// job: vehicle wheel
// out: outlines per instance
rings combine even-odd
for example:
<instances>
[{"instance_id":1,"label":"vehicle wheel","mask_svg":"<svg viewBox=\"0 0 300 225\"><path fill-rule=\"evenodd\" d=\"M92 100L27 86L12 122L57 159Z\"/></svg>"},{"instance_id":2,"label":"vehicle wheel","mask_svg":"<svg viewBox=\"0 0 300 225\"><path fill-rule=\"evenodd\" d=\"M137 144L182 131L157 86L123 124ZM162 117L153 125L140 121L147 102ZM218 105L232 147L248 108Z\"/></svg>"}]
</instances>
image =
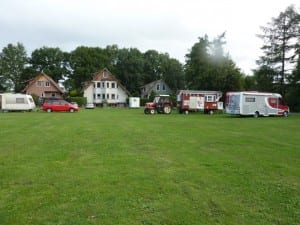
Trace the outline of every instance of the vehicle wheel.
<instances>
[{"instance_id":1,"label":"vehicle wheel","mask_svg":"<svg viewBox=\"0 0 300 225\"><path fill-rule=\"evenodd\" d=\"M257 110L254 114L254 118L258 118L259 116L259 112Z\"/></svg>"},{"instance_id":2,"label":"vehicle wheel","mask_svg":"<svg viewBox=\"0 0 300 225\"><path fill-rule=\"evenodd\" d=\"M72 113L74 112L74 109L72 108L68 111Z\"/></svg>"},{"instance_id":3,"label":"vehicle wheel","mask_svg":"<svg viewBox=\"0 0 300 225\"><path fill-rule=\"evenodd\" d=\"M147 114L149 114L149 110L148 109L144 109L144 113Z\"/></svg>"},{"instance_id":4,"label":"vehicle wheel","mask_svg":"<svg viewBox=\"0 0 300 225\"><path fill-rule=\"evenodd\" d=\"M170 114L172 109L171 110L171 106L167 105L165 107L164 105L163 112L166 114Z\"/></svg>"},{"instance_id":5,"label":"vehicle wheel","mask_svg":"<svg viewBox=\"0 0 300 225\"><path fill-rule=\"evenodd\" d=\"M155 110L154 109L150 109L149 111L151 115L152 113L152 116L155 112Z\"/></svg>"},{"instance_id":6,"label":"vehicle wheel","mask_svg":"<svg viewBox=\"0 0 300 225\"><path fill-rule=\"evenodd\" d=\"M49 113L52 112L52 111L49 107L46 111Z\"/></svg>"},{"instance_id":7,"label":"vehicle wheel","mask_svg":"<svg viewBox=\"0 0 300 225\"><path fill-rule=\"evenodd\" d=\"M286 111L284 111L283 115L284 117L288 117L288 112Z\"/></svg>"}]
</instances>

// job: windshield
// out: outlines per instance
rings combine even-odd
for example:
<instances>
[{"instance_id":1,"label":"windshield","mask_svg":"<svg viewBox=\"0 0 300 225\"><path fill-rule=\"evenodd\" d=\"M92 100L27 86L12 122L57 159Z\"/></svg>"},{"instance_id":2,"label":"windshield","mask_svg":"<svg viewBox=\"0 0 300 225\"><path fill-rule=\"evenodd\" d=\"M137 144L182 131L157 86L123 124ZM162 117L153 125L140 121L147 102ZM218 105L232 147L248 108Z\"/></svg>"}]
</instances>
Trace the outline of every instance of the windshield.
<instances>
[{"instance_id":1,"label":"windshield","mask_svg":"<svg viewBox=\"0 0 300 225\"><path fill-rule=\"evenodd\" d=\"M153 101L154 103L158 103L160 98L158 95L157 97L155 97Z\"/></svg>"}]
</instances>

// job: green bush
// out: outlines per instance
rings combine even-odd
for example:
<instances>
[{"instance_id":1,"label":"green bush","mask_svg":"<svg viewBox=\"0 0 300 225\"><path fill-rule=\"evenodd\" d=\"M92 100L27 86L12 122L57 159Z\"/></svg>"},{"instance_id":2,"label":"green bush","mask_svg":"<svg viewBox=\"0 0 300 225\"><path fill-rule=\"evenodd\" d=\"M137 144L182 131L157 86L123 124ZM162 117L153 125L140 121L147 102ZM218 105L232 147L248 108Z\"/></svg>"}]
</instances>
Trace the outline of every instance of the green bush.
<instances>
[{"instance_id":1,"label":"green bush","mask_svg":"<svg viewBox=\"0 0 300 225\"><path fill-rule=\"evenodd\" d=\"M84 106L87 102L87 101L86 97L69 97L67 100L70 102L75 102L80 106Z\"/></svg>"}]
</instances>

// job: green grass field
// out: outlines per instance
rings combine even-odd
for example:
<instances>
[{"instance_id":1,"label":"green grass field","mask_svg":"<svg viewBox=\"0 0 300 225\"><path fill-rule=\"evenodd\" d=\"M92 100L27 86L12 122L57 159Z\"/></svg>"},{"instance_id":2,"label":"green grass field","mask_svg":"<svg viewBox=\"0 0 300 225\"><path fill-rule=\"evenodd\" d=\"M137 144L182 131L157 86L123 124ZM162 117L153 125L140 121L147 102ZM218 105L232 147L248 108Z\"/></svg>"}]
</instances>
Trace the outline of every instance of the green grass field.
<instances>
[{"instance_id":1,"label":"green grass field","mask_svg":"<svg viewBox=\"0 0 300 225\"><path fill-rule=\"evenodd\" d=\"M82 110L77 113L47 113L43 112L21 113L0 113L0 225L82 225L86 224L121 225L152 225L156 224L169 225L228 224L245 225L256 224L297 225L300 220L300 115L293 115L289 117L251 118L232 117L224 114L210 116L202 114L181 115L176 113L169 115L144 115L142 109L105 109Z\"/></svg>"}]
</instances>

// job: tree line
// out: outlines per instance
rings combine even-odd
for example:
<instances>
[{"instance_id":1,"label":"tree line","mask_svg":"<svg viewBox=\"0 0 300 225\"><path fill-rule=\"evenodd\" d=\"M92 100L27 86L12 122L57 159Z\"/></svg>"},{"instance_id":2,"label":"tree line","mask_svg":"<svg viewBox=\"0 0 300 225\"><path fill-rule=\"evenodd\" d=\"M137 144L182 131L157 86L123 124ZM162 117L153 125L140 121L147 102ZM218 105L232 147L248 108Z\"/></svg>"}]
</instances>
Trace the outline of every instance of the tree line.
<instances>
[{"instance_id":1,"label":"tree line","mask_svg":"<svg viewBox=\"0 0 300 225\"><path fill-rule=\"evenodd\" d=\"M189 49L186 55L184 64L171 57L166 53L161 53L155 50L150 50L143 52L136 48L120 48L116 45L109 45L104 48L81 46L70 52L65 52L58 48L44 47L34 50L29 57L23 43L9 44L0 51L0 92L12 90L19 92L23 90L27 81L41 72L48 74L56 81L65 80L64 85L71 92L80 95L84 84L92 79L95 73L105 68L109 69L121 82L133 96L139 96L140 87L157 79L163 79L175 93L178 89L218 90L224 93L228 91L251 90L279 92L286 98L292 109L300 110L300 35L300 16L294 6L290 6L265 26L261 27L263 33L258 35L264 42L262 49L264 55L257 60L258 67L253 71L253 76L244 74L224 49L226 42L226 32L212 39L206 35L199 37L197 42Z\"/></svg>"}]
</instances>

